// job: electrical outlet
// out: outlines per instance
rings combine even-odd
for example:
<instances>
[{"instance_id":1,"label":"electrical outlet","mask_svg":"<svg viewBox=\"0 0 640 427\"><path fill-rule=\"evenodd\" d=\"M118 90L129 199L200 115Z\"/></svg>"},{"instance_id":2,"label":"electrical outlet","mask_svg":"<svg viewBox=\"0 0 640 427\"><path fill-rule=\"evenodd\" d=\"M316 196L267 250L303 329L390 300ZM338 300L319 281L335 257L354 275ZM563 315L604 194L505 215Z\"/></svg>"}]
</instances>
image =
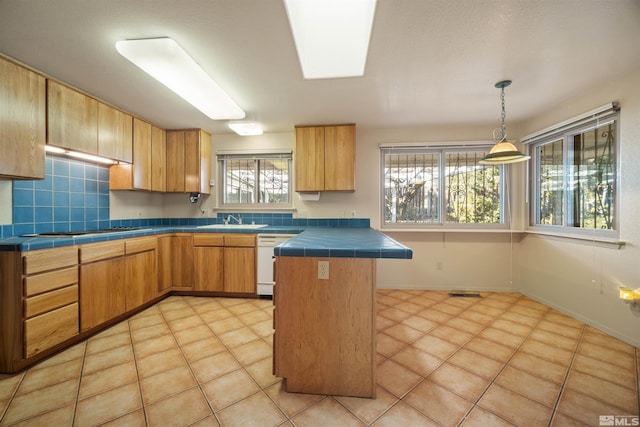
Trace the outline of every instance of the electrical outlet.
<instances>
[{"instance_id":1,"label":"electrical outlet","mask_svg":"<svg viewBox=\"0 0 640 427\"><path fill-rule=\"evenodd\" d=\"M352 210L351 213L351 217L354 218L355 218L357 214L356 215L356 210Z\"/></svg>"},{"instance_id":2,"label":"electrical outlet","mask_svg":"<svg viewBox=\"0 0 640 427\"><path fill-rule=\"evenodd\" d=\"M329 261L318 261L318 279L324 280L328 280L329 278Z\"/></svg>"}]
</instances>

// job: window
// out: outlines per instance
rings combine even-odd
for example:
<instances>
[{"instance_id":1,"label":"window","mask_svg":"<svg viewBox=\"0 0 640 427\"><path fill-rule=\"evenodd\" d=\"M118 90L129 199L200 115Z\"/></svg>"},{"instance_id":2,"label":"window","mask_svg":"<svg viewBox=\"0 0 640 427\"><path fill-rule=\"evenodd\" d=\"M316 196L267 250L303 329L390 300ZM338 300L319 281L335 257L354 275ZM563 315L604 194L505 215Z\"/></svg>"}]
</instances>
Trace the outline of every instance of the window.
<instances>
[{"instance_id":1,"label":"window","mask_svg":"<svg viewBox=\"0 0 640 427\"><path fill-rule=\"evenodd\" d=\"M504 181L502 177L503 171L502 166L485 166L478 164L491 147L452 147L440 148L418 147L384 147L380 148L382 153L383 225L412 228L436 226L459 227L486 227L505 226L505 217L503 207Z\"/></svg>"},{"instance_id":2,"label":"window","mask_svg":"<svg viewBox=\"0 0 640 427\"><path fill-rule=\"evenodd\" d=\"M533 167L532 182L531 227L557 232L563 234L613 237L617 235L616 217L617 195L617 140L618 114L615 109L609 109L598 115L577 121L530 139Z\"/></svg>"},{"instance_id":3,"label":"window","mask_svg":"<svg viewBox=\"0 0 640 427\"><path fill-rule=\"evenodd\" d=\"M291 164L291 152L284 153L277 152L275 153L254 153L248 154L226 153L218 153L218 168L220 175L220 199L223 205L229 205L245 207L291 207L291 189L289 183Z\"/></svg>"}]
</instances>

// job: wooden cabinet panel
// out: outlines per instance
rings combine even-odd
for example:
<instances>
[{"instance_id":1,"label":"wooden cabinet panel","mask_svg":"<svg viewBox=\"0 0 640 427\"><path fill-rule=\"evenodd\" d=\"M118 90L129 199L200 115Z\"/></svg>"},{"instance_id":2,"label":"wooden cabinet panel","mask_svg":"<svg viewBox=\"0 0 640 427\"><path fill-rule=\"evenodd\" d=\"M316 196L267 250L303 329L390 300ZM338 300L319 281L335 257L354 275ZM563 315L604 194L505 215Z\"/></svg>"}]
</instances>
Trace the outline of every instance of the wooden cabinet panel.
<instances>
[{"instance_id":1,"label":"wooden cabinet panel","mask_svg":"<svg viewBox=\"0 0 640 427\"><path fill-rule=\"evenodd\" d=\"M172 246L173 236L162 236L158 238L158 251L157 255L158 265L158 290L159 292L167 290L172 287L172 271L171 267L172 261Z\"/></svg>"},{"instance_id":2,"label":"wooden cabinet panel","mask_svg":"<svg viewBox=\"0 0 640 427\"><path fill-rule=\"evenodd\" d=\"M194 281L194 275L193 240L191 235L186 236L165 236L158 238L158 286L160 291L173 287L192 288Z\"/></svg>"},{"instance_id":3,"label":"wooden cabinet panel","mask_svg":"<svg viewBox=\"0 0 640 427\"><path fill-rule=\"evenodd\" d=\"M166 132L166 155L167 165L166 172L167 176L166 187L166 192L199 192L205 194L210 194L209 182L210 178L211 146L211 138L209 134L201 130L171 130Z\"/></svg>"},{"instance_id":4,"label":"wooden cabinet panel","mask_svg":"<svg viewBox=\"0 0 640 427\"><path fill-rule=\"evenodd\" d=\"M66 287L32 297L26 299L24 307L24 317L29 318L73 303L77 303L78 299L78 285L74 283L74 285Z\"/></svg>"},{"instance_id":5,"label":"wooden cabinet panel","mask_svg":"<svg viewBox=\"0 0 640 427\"><path fill-rule=\"evenodd\" d=\"M296 191L301 192L334 191L355 191L355 125L349 124L347 125L317 126L296 126L296 158L295 162L296 176Z\"/></svg>"},{"instance_id":6,"label":"wooden cabinet panel","mask_svg":"<svg viewBox=\"0 0 640 427\"><path fill-rule=\"evenodd\" d=\"M78 270L77 265L73 267L71 267L30 276L24 278L24 296L29 297L63 287L78 283Z\"/></svg>"},{"instance_id":7,"label":"wooden cabinet panel","mask_svg":"<svg viewBox=\"0 0 640 427\"><path fill-rule=\"evenodd\" d=\"M193 240L194 246L224 246L225 240L225 235L220 233L204 233L200 234L193 234Z\"/></svg>"},{"instance_id":8,"label":"wooden cabinet panel","mask_svg":"<svg viewBox=\"0 0 640 427\"><path fill-rule=\"evenodd\" d=\"M72 304L24 321L24 351L25 357L30 357L42 351L73 337L78 334L78 303Z\"/></svg>"},{"instance_id":9,"label":"wooden cabinet panel","mask_svg":"<svg viewBox=\"0 0 640 427\"><path fill-rule=\"evenodd\" d=\"M166 192L166 178L166 132L158 127L152 126L151 141L151 191Z\"/></svg>"},{"instance_id":10,"label":"wooden cabinet panel","mask_svg":"<svg viewBox=\"0 0 640 427\"><path fill-rule=\"evenodd\" d=\"M123 240L116 241L82 245L79 251L79 258L81 263L86 263L115 257L124 255L125 251L125 244Z\"/></svg>"},{"instance_id":11,"label":"wooden cabinet panel","mask_svg":"<svg viewBox=\"0 0 640 427\"><path fill-rule=\"evenodd\" d=\"M167 131L166 136L166 158L167 162L166 171L166 192L185 192L185 165L184 152L185 136L183 131Z\"/></svg>"},{"instance_id":12,"label":"wooden cabinet panel","mask_svg":"<svg viewBox=\"0 0 640 427\"><path fill-rule=\"evenodd\" d=\"M47 144L87 153L98 154L97 100L51 80L47 80L47 111L48 129Z\"/></svg>"},{"instance_id":13,"label":"wooden cabinet panel","mask_svg":"<svg viewBox=\"0 0 640 427\"><path fill-rule=\"evenodd\" d=\"M224 267L223 263L224 251L224 247L215 247L194 247L194 290L205 291L224 291L224 280L223 271Z\"/></svg>"},{"instance_id":14,"label":"wooden cabinet panel","mask_svg":"<svg viewBox=\"0 0 640 427\"><path fill-rule=\"evenodd\" d=\"M111 259L80 265L80 330L84 331L108 321L125 312L125 295L124 288L125 260L123 256Z\"/></svg>"},{"instance_id":15,"label":"wooden cabinet panel","mask_svg":"<svg viewBox=\"0 0 640 427\"><path fill-rule=\"evenodd\" d=\"M376 380L375 275L375 259L353 258L278 257L275 303L276 323L275 362L276 376L286 378L286 392L294 392L369 397L375 397ZM318 260L330 261L330 275L328 280L317 279Z\"/></svg>"},{"instance_id":16,"label":"wooden cabinet panel","mask_svg":"<svg viewBox=\"0 0 640 427\"><path fill-rule=\"evenodd\" d=\"M157 280L156 257L156 250L155 249L130 255L125 258L125 273L124 284L126 295L125 300L126 311L132 310L151 300L157 296Z\"/></svg>"},{"instance_id":17,"label":"wooden cabinet panel","mask_svg":"<svg viewBox=\"0 0 640 427\"><path fill-rule=\"evenodd\" d=\"M26 253L23 258L23 271L25 275L37 273L72 266L78 264L78 249L75 247L60 247L62 248L45 249Z\"/></svg>"},{"instance_id":18,"label":"wooden cabinet panel","mask_svg":"<svg viewBox=\"0 0 640 427\"><path fill-rule=\"evenodd\" d=\"M255 248L233 247L224 246L224 291L231 293L256 293L256 265Z\"/></svg>"},{"instance_id":19,"label":"wooden cabinet panel","mask_svg":"<svg viewBox=\"0 0 640 427\"><path fill-rule=\"evenodd\" d=\"M255 247L256 245L257 235L253 234L224 234L224 242L225 246L248 247Z\"/></svg>"},{"instance_id":20,"label":"wooden cabinet panel","mask_svg":"<svg viewBox=\"0 0 640 427\"><path fill-rule=\"evenodd\" d=\"M189 192L200 192L200 133L197 131L184 131L184 145L185 173L184 183L185 187L184 191Z\"/></svg>"},{"instance_id":21,"label":"wooden cabinet panel","mask_svg":"<svg viewBox=\"0 0 640 427\"><path fill-rule=\"evenodd\" d=\"M331 126L325 127L325 164L324 185L325 191L351 191L355 190L355 126L350 125L348 126Z\"/></svg>"},{"instance_id":22,"label":"wooden cabinet panel","mask_svg":"<svg viewBox=\"0 0 640 427\"><path fill-rule=\"evenodd\" d=\"M325 136L324 127L296 127L295 180L296 185L295 190L300 192L309 191L324 191L325 172L324 153L324 142Z\"/></svg>"},{"instance_id":23,"label":"wooden cabinet panel","mask_svg":"<svg viewBox=\"0 0 640 427\"><path fill-rule=\"evenodd\" d=\"M98 101L98 140L97 151L98 155L120 161L131 163L133 158L132 151L132 116Z\"/></svg>"},{"instance_id":24,"label":"wooden cabinet panel","mask_svg":"<svg viewBox=\"0 0 640 427\"><path fill-rule=\"evenodd\" d=\"M157 237L146 237L144 238L139 238L129 239L125 240L125 254L129 255L141 252L149 251L157 249Z\"/></svg>"},{"instance_id":25,"label":"wooden cabinet panel","mask_svg":"<svg viewBox=\"0 0 640 427\"><path fill-rule=\"evenodd\" d=\"M152 128L151 124L145 122L138 119L134 119L133 134L133 188L143 190L151 190L151 144Z\"/></svg>"},{"instance_id":26,"label":"wooden cabinet panel","mask_svg":"<svg viewBox=\"0 0 640 427\"><path fill-rule=\"evenodd\" d=\"M45 177L46 109L46 87L44 78L26 69L6 60L0 58L0 115L2 122L0 129L0 176L12 178L41 179Z\"/></svg>"}]
</instances>

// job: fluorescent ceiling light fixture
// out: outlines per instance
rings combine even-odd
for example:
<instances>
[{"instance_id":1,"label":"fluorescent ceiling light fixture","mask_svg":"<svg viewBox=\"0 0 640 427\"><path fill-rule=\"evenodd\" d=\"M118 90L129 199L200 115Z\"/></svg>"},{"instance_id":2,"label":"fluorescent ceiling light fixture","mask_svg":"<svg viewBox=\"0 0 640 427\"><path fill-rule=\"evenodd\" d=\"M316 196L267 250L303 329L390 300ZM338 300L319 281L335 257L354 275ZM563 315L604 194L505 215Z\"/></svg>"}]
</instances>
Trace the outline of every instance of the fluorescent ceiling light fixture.
<instances>
[{"instance_id":1,"label":"fluorescent ceiling light fixture","mask_svg":"<svg viewBox=\"0 0 640 427\"><path fill-rule=\"evenodd\" d=\"M228 123L229 128L231 129L239 135L245 136L262 135L263 131L259 124L254 122L240 122L236 123Z\"/></svg>"},{"instance_id":2,"label":"fluorescent ceiling light fixture","mask_svg":"<svg viewBox=\"0 0 640 427\"><path fill-rule=\"evenodd\" d=\"M159 81L213 120L240 119L245 118L245 113L201 67L198 63L185 52L172 38L158 38L116 41L116 48L119 53L144 71Z\"/></svg>"},{"instance_id":3,"label":"fluorescent ceiling light fixture","mask_svg":"<svg viewBox=\"0 0 640 427\"><path fill-rule=\"evenodd\" d=\"M377 0L284 0L288 17L303 73L305 79L333 78L363 76Z\"/></svg>"}]
</instances>

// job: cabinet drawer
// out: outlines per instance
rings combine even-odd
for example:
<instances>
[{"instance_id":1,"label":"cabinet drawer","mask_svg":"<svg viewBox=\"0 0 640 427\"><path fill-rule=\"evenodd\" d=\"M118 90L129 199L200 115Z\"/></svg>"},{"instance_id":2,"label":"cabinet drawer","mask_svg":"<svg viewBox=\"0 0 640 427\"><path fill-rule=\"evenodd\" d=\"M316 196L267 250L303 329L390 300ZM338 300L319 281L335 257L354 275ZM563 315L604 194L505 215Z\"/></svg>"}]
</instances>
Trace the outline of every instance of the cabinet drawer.
<instances>
[{"instance_id":1,"label":"cabinet drawer","mask_svg":"<svg viewBox=\"0 0 640 427\"><path fill-rule=\"evenodd\" d=\"M106 259L112 258L124 255L125 251L124 241L113 242L85 245L80 248L79 253L80 263L86 263Z\"/></svg>"},{"instance_id":2,"label":"cabinet drawer","mask_svg":"<svg viewBox=\"0 0 640 427\"><path fill-rule=\"evenodd\" d=\"M248 247L254 247L256 244L256 235L252 234L224 234L224 242L225 246Z\"/></svg>"},{"instance_id":3,"label":"cabinet drawer","mask_svg":"<svg viewBox=\"0 0 640 427\"><path fill-rule=\"evenodd\" d=\"M30 357L42 351L52 347L78 334L78 304L75 303L24 321L24 349L25 357Z\"/></svg>"},{"instance_id":4,"label":"cabinet drawer","mask_svg":"<svg viewBox=\"0 0 640 427\"><path fill-rule=\"evenodd\" d=\"M24 293L25 297L29 297L56 289L78 283L78 267L74 266L60 270L53 271L27 277L24 278Z\"/></svg>"},{"instance_id":5,"label":"cabinet drawer","mask_svg":"<svg viewBox=\"0 0 640 427\"><path fill-rule=\"evenodd\" d=\"M62 268L78 264L78 252L77 247L62 247L60 248L46 249L25 253L23 260L24 275Z\"/></svg>"},{"instance_id":6,"label":"cabinet drawer","mask_svg":"<svg viewBox=\"0 0 640 427\"><path fill-rule=\"evenodd\" d=\"M24 308L24 317L29 318L78 301L78 285L74 283L74 285L66 287L25 299Z\"/></svg>"},{"instance_id":7,"label":"cabinet drawer","mask_svg":"<svg viewBox=\"0 0 640 427\"><path fill-rule=\"evenodd\" d=\"M193 240L194 246L224 246L224 234L208 233L210 234L193 234Z\"/></svg>"},{"instance_id":8,"label":"cabinet drawer","mask_svg":"<svg viewBox=\"0 0 640 427\"><path fill-rule=\"evenodd\" d=\"M157 249L157 240L156 236L151 238L147 238L127 240L125 242L125 252L127 255L132 254L149 251Z\"/></svg>"}]
</instances>

